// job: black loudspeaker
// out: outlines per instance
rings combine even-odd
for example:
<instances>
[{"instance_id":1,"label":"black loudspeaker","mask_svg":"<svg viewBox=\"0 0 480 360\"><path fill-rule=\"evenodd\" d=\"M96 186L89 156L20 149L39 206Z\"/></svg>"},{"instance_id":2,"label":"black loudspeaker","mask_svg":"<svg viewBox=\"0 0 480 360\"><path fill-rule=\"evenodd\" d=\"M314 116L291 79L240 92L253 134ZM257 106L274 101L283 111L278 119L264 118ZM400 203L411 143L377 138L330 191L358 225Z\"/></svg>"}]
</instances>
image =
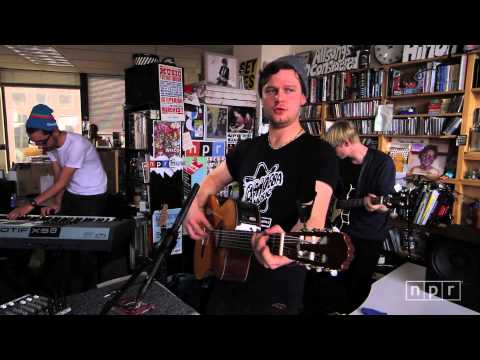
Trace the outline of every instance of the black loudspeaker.
<instances>
[{"instance_id":1,"label":"black loudspeaker","mask_svg":"<svg viewBox=\"0 0 480 360\"><path fill-rule=\"evenodd\" d=\"M461 286L460 301L453 301L456 303L473 310L480 312L480 231L468 226L460 225L451 225L448 227L430 233L427 241L426 254L427 269L426 276L426 281L461 281ZM446 295L442 297L447 299Z\"/></svg>"}]
</instances>

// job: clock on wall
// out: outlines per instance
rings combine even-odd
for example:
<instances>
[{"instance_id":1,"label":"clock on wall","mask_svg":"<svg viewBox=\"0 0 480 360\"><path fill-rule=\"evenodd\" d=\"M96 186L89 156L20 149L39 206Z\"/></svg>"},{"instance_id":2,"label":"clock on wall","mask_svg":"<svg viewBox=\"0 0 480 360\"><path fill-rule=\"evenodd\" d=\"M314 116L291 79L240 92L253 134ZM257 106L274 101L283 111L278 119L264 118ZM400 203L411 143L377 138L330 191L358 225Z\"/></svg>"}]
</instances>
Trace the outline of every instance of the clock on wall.
<instances>
[{"instance_id":1,"label":"clock on wall","mask_svg":"<svg viewBox=\"0 0 480 360\"><path fill-rule=\"evenodd\" d=\"M400 62L402 59L403 49L403 45L374 45L374 51L375 57L378 62L385 65Z\"/></svg>"}]
</instances>

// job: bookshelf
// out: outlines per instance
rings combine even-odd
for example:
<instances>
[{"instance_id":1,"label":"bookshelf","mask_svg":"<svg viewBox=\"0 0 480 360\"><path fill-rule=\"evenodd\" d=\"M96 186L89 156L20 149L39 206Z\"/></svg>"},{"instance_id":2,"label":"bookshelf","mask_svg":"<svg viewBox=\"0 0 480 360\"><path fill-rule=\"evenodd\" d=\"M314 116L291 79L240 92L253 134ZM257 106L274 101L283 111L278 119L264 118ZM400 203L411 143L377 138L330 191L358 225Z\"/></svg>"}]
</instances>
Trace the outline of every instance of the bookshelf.
<instances>
[{"instance_id":1,"label":"bookshelf","mask_svg":"<svg viewBox=\"0 0 480 360\"><path fill-rule=\"evenodd\" d=\"M340 119L352 121L357 125L362 141L375 139L379 150L388 153L393 139L438 139L449 143L449 147L458 149L456 157L455 174L454 178L440 181L453 187L457 194L453 210L454 224L464 223L469 204L476 199L480 199L480 179L466 179L465 174L473 169L480 170L480 152L469 151L469 133L473 123L473 113L476 108L480 108L480 78L476 73L475 61L480 58L480 50L467 53L386 65L340 72L310 78L310 102L306 105L316 109L316 116L309 119L302 116L301 120L306 130L317 136L321 136L329 123ZM393 76L394 72L402 74L424 74L421 90L426 92L402 93L393 93ZM399 129L391 132L373 132L373 125L378 105L394 104L394 119ZM374 114L358 113L355 103L374 103ZM348 82L353 75L358 79L357 85L366 85L369 89L346 89L342 81ZM458 129L453 130L453 134L443 134L442 130L459 118L462 119ZM467 145L456 146L457 135L467 135ZM416 110L411 114L405 114L398 110L413 105ZM441 111L429 111L435 103L441 103ZM441 85L432 78L434 72L441 75ZM354 110L356 116L349 116L343 110ZM465 86L461 86L463 72ZM453 106L443 106L444 102ZM367 74L362 80L361 74ZM463 95L463 107L460 101ZM314 128L315 132L309 131Z\"/></svg>"},{"instance_id":2,"label":"bookshelf","mask_svg":"<svg viewBox=\"0 0 480 360\"><path fill-rule=\"evenodd\" d=\"M402 99L406 99L422 97L435 97L450 96L462 94L465 92L456 90L454 91L430 92L426 93L404 94L406 95L393 95L386 98L390 100Z\"/></svg>"}]
</instances>

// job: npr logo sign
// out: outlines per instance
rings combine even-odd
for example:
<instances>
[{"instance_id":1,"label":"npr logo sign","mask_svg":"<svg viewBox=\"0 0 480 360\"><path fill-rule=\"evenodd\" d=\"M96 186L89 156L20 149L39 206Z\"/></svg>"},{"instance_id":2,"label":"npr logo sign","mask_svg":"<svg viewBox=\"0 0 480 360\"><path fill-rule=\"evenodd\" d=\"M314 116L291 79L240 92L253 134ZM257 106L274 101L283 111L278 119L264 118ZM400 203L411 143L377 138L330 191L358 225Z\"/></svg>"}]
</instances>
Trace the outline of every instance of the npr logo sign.
<instances>
[{"instance_id":1,"label":"npr logo sign","mask_svg":"<svg viewBox=\"0 0 480 360\"><path fill-rule=\"evenodd\" d=\"M225 142L204 142L192 141L193 147L185 152L185 156L190 156L188 157L197 156L203 156L220 157L225 156Z\"/></svg>"},{"instance_id":2,"label":"npr logo sign","mask_svg":"<svg viewBox=\"0 0 480 360\"><path fill-rule=\"evenodd\" d=\"M461 289L462 281L405 281L405 301L440 301L444 300L453 301L461 301Z\"/></svg>"}]
</instances>

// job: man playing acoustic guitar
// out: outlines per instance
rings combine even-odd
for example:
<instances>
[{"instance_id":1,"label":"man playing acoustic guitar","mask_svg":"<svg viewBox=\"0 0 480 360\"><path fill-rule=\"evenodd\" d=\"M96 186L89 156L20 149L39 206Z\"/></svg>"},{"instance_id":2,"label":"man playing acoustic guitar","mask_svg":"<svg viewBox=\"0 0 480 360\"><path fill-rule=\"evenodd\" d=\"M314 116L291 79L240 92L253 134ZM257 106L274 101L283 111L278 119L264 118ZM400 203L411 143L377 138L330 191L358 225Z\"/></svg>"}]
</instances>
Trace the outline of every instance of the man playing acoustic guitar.
<instances>
[{"instance_id":1,"label":"man playing acoustic guitar","mask_svg":"<svg viewBox=\"0 0 480 360\"><path fill-rule=\"evenodd\" d=\"M252 235L251 244L257 261L251 261L247 280L243 282L216 281L206 311L210 314L297 314L301 312L306 269L285 256L273 255L267 245L268 235L288 231L298 231L304 226L299 220L298 203L312 205L310 216L306 223L309 229L323 229L330 198L338 178L338 162L333 150L326 142L305 133L299 121L301 106L306 104L308 84L305 62L300 57L286 56L275 60L266 66L260 75L258 90L263 102L264 115L270 122L269 134L239 142L233 151L228 153L225 161L205 178L184 222L184 228L192 239L201 241L208 236L207 231L213 229L204 212L208 196L216 193L233 181L240 183L240 199L258 207L264 232Z\"/></svg>"},{"instance_id":2,"label":"man playing acoustic guitar","mask_svg":"<svg viewBox=\"0 0 480 360\"><path fill-rule=\"evenodd\" d=\"M363 199L363 206L353 208L349 210L349 222L340 229L351 237L355 250L355 256L349 269L335 278L327 277L320 274L309 274L309 285L311 277L317 277L317 286L325 293L329 287L325 284L334 282L342 284L342 290L346 304L335 298L335 305L338 311L348 313L359 307L369 295L373 274L377 265L383 241L386 237L390 224L387 207L382 204L374 204L376 198L393 192L395 181L395 167L392 159L386 154L378 150L369 148L361 143L357 132L352 122L343 120L335 122L325 134L325 138L335 149L337 155L340 159L340 180L334 192L335 196L340 199L345 199L348 192L350 198L358 198ZM315 286L309 286L309 290L315 290ZM314 303L320 304L322 300L318 299ZM317 290L315 294L322 296Z\"/></svg>"}]
</instances>

